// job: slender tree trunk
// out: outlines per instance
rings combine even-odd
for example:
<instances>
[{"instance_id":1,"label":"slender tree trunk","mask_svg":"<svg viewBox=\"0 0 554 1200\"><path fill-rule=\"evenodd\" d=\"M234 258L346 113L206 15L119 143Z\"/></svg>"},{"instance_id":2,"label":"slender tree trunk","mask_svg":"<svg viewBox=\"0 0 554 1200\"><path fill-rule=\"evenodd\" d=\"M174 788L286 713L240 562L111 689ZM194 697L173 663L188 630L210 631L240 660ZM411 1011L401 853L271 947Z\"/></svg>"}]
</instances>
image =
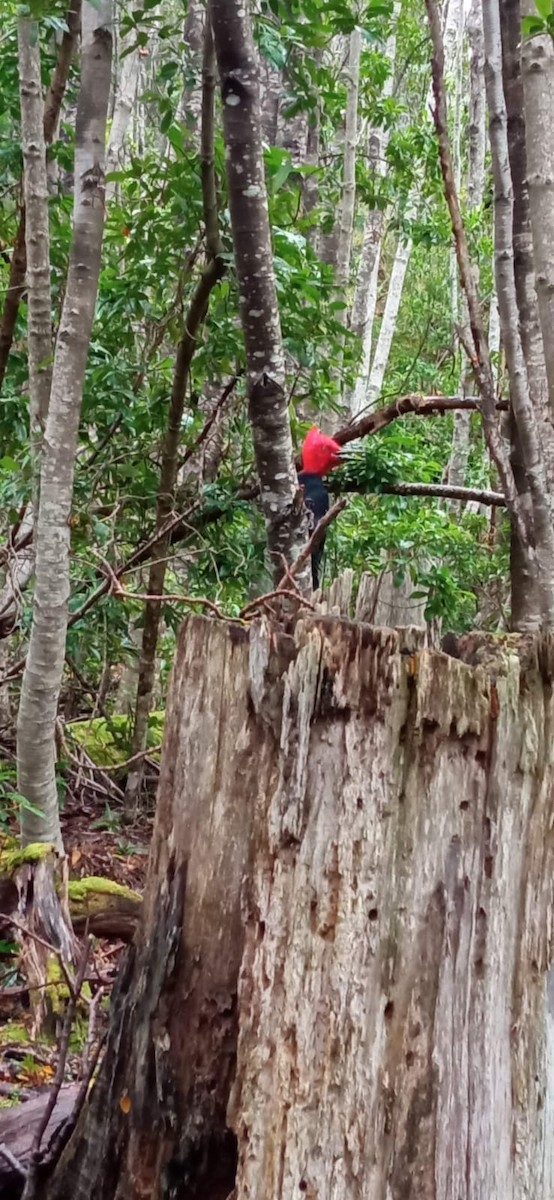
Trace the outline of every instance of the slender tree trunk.
<instances>
[{"instance_id":1,"label":"slender tree trunk","mask_svg":"<svg viewBox=\"0 0 554 1200\"><path fill-rule=\"evenodd\" d=\"M426 0L433 49L432 70L434 105L433 115L437 136L440 163L445 196L449 210L462 286L467 304L472 346L472 360L479 388L479 404L485 441L491 457L497 468L501 485L512 520L529 564L529 572L534 572L536 565L532 547L533 533L527 514L518 494L508 453L500 432L496 408L496 390L484 328L482 309L472 267L454 178L448 133L447 107L444 80L444 55L439 11L435 0Z\"/></svg>"},{"instance_id":2,"label":"slender tree trunk","mask_svg":"<svg viewBox=\"0 0 554 1200\"><path fill-rule=\"evenodd\" d=\"M510 643L471 634L455 648L458 659L424 649L425 634L412 629L395 632L330 617L298 621L292 638L263 620L250 628L190 617L182 628L175 658L148 881L139 933L125 960L113 1002L107 1051L80 1122L52 1179L44 1181L40 1200L135 1200L172 1195L183 1200L288 1200L297 1194L320 1200L417 1197L432 1200L544 1200L554 1192L551 1134L553 844L550 834L553 769L548 748L553 709L551 641L531 638Z\"/></svg>"},{"instance_id":3,"label":"slender tree trunk","mask_svg":"<svg viewBox=\"0 0 554 1200\"><path fill-rule=\"evenodd\" d=\"M130 50L136 41L136 30L132 27L130 31L120 42L120 50L114 108L108 142L106 157L106 175L116 172L123 165L124 145L136 100L140 75L140 59L138 48ZM118 191L117 181L108 179L106 185L106 202L108 203ZM141 5L132 6L132 12ZM127 51L124 57L120 57L123 51Z\"/></svg>"},{"instance_id":4,"label":"slender tree trunk","mask_svg":"<svg viewBox=\"0 0 554 1200\"><path fill-rule=\"evenodd\" d=\"M355 170L358 135L358 99L360 72L361 32L357 27L350 36L349 43L347 99L346 105L341 209L340 214L336 280L338 288L343 291L348 288L350 277L350 266L356 195ZM345 321L348 309L344 308L343 312Z\"/></svg>"},{"instance_id":5,"label":"slender tree trunk","mask_svg":"<svg viewBox=\"0 0 554 1200\"><path fill-rule=\"evenodd\" d=\"M145 605L131 756L144 752L147 743L148 720L152 705L158 637L170 542L167 524L173 510L177 478L185 396L198 333L207 313L211 293L226 272L222 256L218 222L216 186L214 169L215 63L211 27L207 22L205 33L201 143L204 217L206 229L208 260L196 287L184 324L184 330L177 352L168 421L164 442L157 500L156 527L159 533L148 578L148 600ZM128 820L134 819L143 776L143 762L139 759L128 774L125 797L125 815Z\"/></svg>"},{"instance_id":6,"label":"slender tree trunk","mask_svg":"<svg viewBox=\"0 0 554 1200\"><path fill-rule=\"evenodd\" d=\"M514 196L513 227L515 285L519 315L519 326L531 397L539 431L550 494L554 487L554 413L550 406L544 347L536 288L532 235L530 215L523 84L521 66L521 14L519 0L501 0L500 8L503 63L503 78L508 124L508 148Z\"/></svg>"},{"instance_id":7,"label":"slender tree trunk","mask_svg":"<svg viewBox=\"0 0 554 1200\"><path fill-rule=\"evenodd\" d=\"M375 222L366 221L361 261L356 284L355 305L353 316L362 337L362 356L350 404L351 417L356 420L366 410L373 343L373 329L377 303L381 254L381 240L382 214L375 213Z\"/></svg>"},{"instance_id":8,"label":"slender tree trunk","mask_svg":"<svg viewBox=\"0 0 554 1200\"><path fill-rule=\"evenodd\" d=\"M552 204L552 185L554 178L554 146L551 135L554 124L554 45L550 35L522 39L521 47L530 214L534 251L535 276L551 410L554 420L554 341L552 334L554 327L554 208ZM535 0L521 0L521 16L536 15Z\"/></svg>"},{"instance_id":9,"label":"slender tree trunk","mask_svg":"<svg viewBox=\"0 0 554 1200\"><path fill-rule=\"evenodd\" d=\"M386 370L402 297L403 288L412 248L411 239L406 240L399 238L390 277L384 312L370 372L365 398L364 408L372 408L379 398Z\"/></svg>"},{"instance_id":10,"label":"slender tree trunk","mask_svg":"<svg viewBox=\"0 0 554 1200\"><path fill-rule=\"evenodd\" d=\"M107 0L99 7L84 3L81 79L76 126L75 170L75 193L72 242L66 292L56 344L50 405L44 438L36 545L36 580L30 643L22 684L18 723L18 789L41 814L22 809L22 842L50 841L61 847L56 780L55 723L64 662L69 590L69 540L74 468L85 371L96 300L104 220L104 172L106 119L110 85L112 5Z\"/></svg>"},{"instance_id":11,"label":"slender tree trunk","mask_svg":"<svg viewBox=\"0 0 554 1200\"><path fill-rule=\"evenodd\" d=\"M277 145L281 99L283 94L283 82L282 73L271 63L263 58L260 63L260 93L262 132L264 142L270 146Z\"/></svg>"},{"instance_id":12,"label":"slender tree trunk","mask_svg":"<svg viewBox=\"0 0 554 1200\"><path fill-rule=\"evenodd\" d=\"M320 167L321 119L321 103L318 96L308 119L306 150L306 165L316 168ZM319 193L319 181L316 171L305 176L302 181L302 211L304 216L312 212L318 203ZM315 222L306 233L307 239L312 245L316 245L318 231ZM319 66L321 58L321 52L317 50L314 54L314 62Z\"/></svg>"},{"instance_id":13,"label":"slender tree trunk","mask_svg":"<svg viewBox=\"0 0 554 1200\"><path fill-rule=\"evenodd\" d=\"M473 0L467 19L467 27L470 52L470 88L468 122L468 156L467 199L469 211L481 208L484 192L486 134L485 111L484 58L481 0ZM448 470L448 483L452 486L463 486L466 480L471 422L470 413L457 411L454 415L451 453ZM469 397L475 394L473 372L464 360L461 375L460 391L462 395ZM456 97L459 110L461 103L463 63L459 61L457 79L459 84ZM453 267L456 280L456 321L458 312L456 255L453 248ZM458 127L457 149L459 168L458 178L461 178L461 149ZM468 328L467 306L462 296L463 320L464 328ZM463 47L463 8L459 36L461 41L460 54ZM453 502L451 506L456 511L461 507L459 502Z\"/></svg>"},{"instance_id":14,"label":"slender tree trunk","mask_svg":"<svg viewBox=\"0 0 554 1200\"><path fill-rule=\"evenodd\" d=\"M187 51L185 83L179 109L179 119L183 122L185 129L185 140L190 144L198 143L201 121L202 99L202 70L205 29L205 7L204 0L189 0L184 27L184 40Z\"/></svg>"},{"instance_id":15,"label":"slender tree trunk","mask_svg":"<svg viewBox=\"0 0 554 1200\"><path fill-rule=\"evenodd\" d=\"M382 233L385 215L381 208L371 210L366 214L361 255L356 278L350 321L350 330L361 338L362 346L361 361L353 391L349 399L350 414L353 418L357 417L365 406L365 399L370 370L374 320L376 308ZM386 153L389 137L388 129L372 128L368 136L368 162L377 177L384 178L387 170ZM396 0L392 15L392 32L386 43L385 55L390 65L389 75L382 88L382 98L386 99L392 95L396 54L396 25L400 11L400 3Z\"/></svg>"},{"instance_id":16,"label":"slender tree trunk","mask_svg":"<svg viewBox=\"0 0 554 1200\"><path fill-rule=\"evenodd\" d=\"M25 278L27 266L25 239L25 208L23 203L20 210L20 219L13 250L5 302L0 323L0 392L1 392L9 355L12 344L20 303L25 290ZM44 108L44 140L48 145L52 142L57 126L61 106L81 19L81 0L71 0L66 17L67 29L64 33L50 87L45 99Z\"/></svg>"},{"instance_id":17,"label":"slender tree trunk","mask_svg":"<svg viewBox=\"0 0 554 1200\"><path fill-rule=\"evenodd\" d=\"M297 481L286 395L284 357L275 281L262 150L257 60L248 15L242 0L211 0L209 10L212 21L221 82L227 163L228 188L236 267L240 294L240 308L246 351L249 410L269 550L275 577L281 579L284 559L292 563L307 540L308 520ZM307 589L310 585L310 569L302 572L298 582Z\"/></svg>"},{"instance_id":18,"label":"slender tree trunk","mask_svg":"<svg viewBox=\"0 0 554 1200\"><path fill-rule=\"evenodd\" d=\"M36 515L38 508L40 457L42 438L48 411L52 374L52 328L50 278L48 193L46 163L46 145L44 137L44 108L42 94L39 30L38 22L22 16L18 23L19 77L21 112L21 137L24 168L24 181L27 281L29 395L30 399L30 442L33 478L33 507Z\"/></svg>"},{"instance_id":19,"label":"slender tree trunk","mask_svg":"<svg viewBox=\"0 0 554 1200\"><path fill-rule=\"evenodd\" d=\"M489 126L495 193L495 230L496 282L501 329L510 383L511 404L516 425L519 444L530 495L535 547L538 563L538 584L543 622L548 629L554 627L554 531L551 520L545 470L529 388L526 365L521 344L514 272L513 227L514 200L508 148L507 119L503 87L500 13L498 0L489 0L483 11L486 58L485 74L490 121ZM537 620L537 613L530 611L524 629Z\"/></svg>"}]
</instances>

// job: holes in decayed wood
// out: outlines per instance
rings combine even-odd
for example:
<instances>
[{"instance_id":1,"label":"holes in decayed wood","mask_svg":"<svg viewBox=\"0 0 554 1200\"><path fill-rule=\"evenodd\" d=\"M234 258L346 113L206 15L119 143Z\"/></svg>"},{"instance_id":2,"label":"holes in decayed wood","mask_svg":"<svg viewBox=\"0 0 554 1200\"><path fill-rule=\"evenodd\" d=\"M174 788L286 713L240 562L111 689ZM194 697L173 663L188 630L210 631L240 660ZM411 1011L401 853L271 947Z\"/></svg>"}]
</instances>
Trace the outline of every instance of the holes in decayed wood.
<instances>
[{"instance_id":1,"label":"holes in decayed wood","mask_svg":"<svg viewBox=\"0 0 554 1200\"><path fill-rule=\"evenodd\" d=\"M384 1010L384 1017L387 1022L393 1019L394 1013L394 1002L390 999L386 1004Z\"/></svg>"},{"instance_id":2,"label":"holes in decayed wood","mask_svg":"<svg viewBox=\"0 0 554 1200\"><path fill-rule=\"evenodd\" d=\"M462 802L461 800L459 807L461 811L467 811L469 808L469 801L465 800L463 800Z\"/></svg>"},{"instance_id":3,"label":"holes in decayed wood","mask_svg":"<svg viewBox=\"0 0 554 1200\"><path fill-rule=\"evenodd\" d=\"M368 913L368 919L372 922L377 921L379 915L378 908L372 907Z\"/></svg>"}]
</instances>

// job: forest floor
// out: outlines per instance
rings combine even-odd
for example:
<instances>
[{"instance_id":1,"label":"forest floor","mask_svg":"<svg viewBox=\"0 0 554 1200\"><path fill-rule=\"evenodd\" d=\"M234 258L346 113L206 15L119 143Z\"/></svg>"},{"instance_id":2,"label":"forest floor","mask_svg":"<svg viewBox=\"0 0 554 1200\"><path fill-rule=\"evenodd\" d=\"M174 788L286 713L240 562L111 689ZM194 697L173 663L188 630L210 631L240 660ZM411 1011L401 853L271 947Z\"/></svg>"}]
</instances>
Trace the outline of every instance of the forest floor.
<instances>
[{"instance_id":1,"label":"forest floor","mask_svg":"<svg viewBox=\"0 0 554 1200\"><path fill-rule=\"evenodd\" d=\"M101 876L141 893L144 888L153 821L151 801L149 813L141 813L132 824L122 824L120 807L109 805L85 783L80 793L74 787L66 798L61 818L63 838L72 880ZM29 994L18 968L18 948L10 939L8 928L0 933L0 1110L8 1110L24 1101L25 1119L40 1103L40 1099L52 1084L57 1069L63 1011L53 1037L33 1038ZM94 1018L96 1041L107 1024L110 994L125 943L106 939L94 939L87 967L88 993L75 1018L63 1071L65 1085L74 1084L83 1078L84 1064L90 1050L92 999L101 992ZM18 837L16 814L3 815L0 841ZM0 1143L4 1140L3 1124L12 1121L11 1114L0 1111Z\"/></svg>"}]
</instances>

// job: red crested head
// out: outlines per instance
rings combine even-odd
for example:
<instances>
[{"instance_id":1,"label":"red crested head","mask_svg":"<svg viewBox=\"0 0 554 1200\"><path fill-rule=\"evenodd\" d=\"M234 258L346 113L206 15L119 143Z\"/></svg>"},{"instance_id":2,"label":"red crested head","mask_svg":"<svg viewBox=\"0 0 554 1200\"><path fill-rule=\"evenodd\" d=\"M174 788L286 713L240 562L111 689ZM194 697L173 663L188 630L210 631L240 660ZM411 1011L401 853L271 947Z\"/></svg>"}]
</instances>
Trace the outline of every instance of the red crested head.
<instances>
[{"instance_id":1,"label":"red crested head","mask_svg":"<svg viewBox=\"0 0 554 1200\"><path fill-rule=\"evenodd\" d=\"M302 462L304 471L322 476L339 464L341 448L333 438L323 434L314 426L309 431L304 441L302 449Z\"/></svg>"}]
</instances>

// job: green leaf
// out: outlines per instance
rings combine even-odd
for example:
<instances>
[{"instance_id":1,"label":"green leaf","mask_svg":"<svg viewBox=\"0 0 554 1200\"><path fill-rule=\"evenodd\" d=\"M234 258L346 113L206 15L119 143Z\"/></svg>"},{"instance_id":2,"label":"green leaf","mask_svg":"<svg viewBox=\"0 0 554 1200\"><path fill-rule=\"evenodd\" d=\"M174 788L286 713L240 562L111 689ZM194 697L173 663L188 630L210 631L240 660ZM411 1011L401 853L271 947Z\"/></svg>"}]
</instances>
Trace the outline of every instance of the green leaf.
<instances>
[{"instance_id":1,"label":"green leaf","mask_svg":"<svg viewBox=\"0 0 554 1200\"><path fill-rule=\"evenodd\" d=\"M542 18L546 20L552 13L552 0L535 0L535 3L537 11Z\"/></svg>"},{"instance_id":2,"label":"green leaf","mask_svg":"<svg viewBox=\"0 0 554 1200\"><path fill-rule=\"evenodd\" d=\"M525 36L533 36L543 34L547 28L545 21L533 16L525 16L522 21L522 31Z\"/></svg>"}]
</instances>

